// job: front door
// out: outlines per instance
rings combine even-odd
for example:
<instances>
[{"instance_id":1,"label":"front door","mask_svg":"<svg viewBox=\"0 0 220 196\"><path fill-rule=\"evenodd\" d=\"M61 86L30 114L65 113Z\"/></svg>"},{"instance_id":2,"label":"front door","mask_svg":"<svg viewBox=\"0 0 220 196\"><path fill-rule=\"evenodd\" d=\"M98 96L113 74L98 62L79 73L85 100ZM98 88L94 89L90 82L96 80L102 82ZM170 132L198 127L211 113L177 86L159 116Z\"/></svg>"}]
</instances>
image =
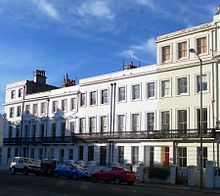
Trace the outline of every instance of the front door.
<instances>
[{"instance_id":1,"label":"front door","mask_svg":"<svg viewBox=\"0 0 220 196\"><path fill-rule=\"evenodd\" d=\"M100 165L106 165L106 153L107 149L106 151L106 146L101 146L100 149Z\"/></svg>"},{"instance_id":2,"label":"front door","mask_svg":"<svg viewBox=\"0 0 220 196\"><path fill-rule=\"evenodd\" d=\"M169 147L165 147L165 166L168 167L169 167Z\"/></svg>"}]
</instances>

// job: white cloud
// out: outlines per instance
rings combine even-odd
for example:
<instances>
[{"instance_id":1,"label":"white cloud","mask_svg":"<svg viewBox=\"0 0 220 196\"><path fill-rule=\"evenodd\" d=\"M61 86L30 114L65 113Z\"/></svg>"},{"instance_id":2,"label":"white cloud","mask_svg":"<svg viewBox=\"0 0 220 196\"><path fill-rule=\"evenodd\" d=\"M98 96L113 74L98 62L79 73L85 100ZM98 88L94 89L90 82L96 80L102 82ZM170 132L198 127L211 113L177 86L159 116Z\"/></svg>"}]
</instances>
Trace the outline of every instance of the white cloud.
<instances>
[{"instance_id":1,"label":"white cloud","mask_svg":"<svg viewBox=\"0 0 220 196\"><path fill-rule=\"evenodd\" d=\"M78 13L82 16L89 15L103 18L112 19L114 18L114 16L109 6L107 1L91 1L93 2L88 1L86 2L84 2L78 9Z\"/></svg>"},{"instance_id":2,"label":"white cloud","mask_svg":"<svg viewBox=\"0 0 220 196\"><path fill-rule=\"evenodd\" d=\"M141 61L146 61L142 59L138 56L144 56L141 54L145 53L144 54L145 57L146 55L147 54L151 54L149 55L155 56L156 50L155 52L156 46L155 39L153 38L151 38L146 41L136 45L132 45L129 47L130 48L119 53L119 55L124 57L126 58L130 58Z\"/></svg>"},{"instance_id":3,"label":"white cloud","mask_svg":"<svg viewBox=\"0 0 220 196\"><path fill-rule=\"evenodd\" d=\"M123 56L122 57L134 59L140 61L141 60L138 56L137 57L135 53L136 53L134 50L130 49L126 50L125 50L119 53L119 56Z\"/></svg>"},{"instance_id":4,"label":"white cloud","mask_svg":"<svg viewBox=\"0 0 220 196\"><path fill-rule=\"evenodd\" d=\"M37 5L38 9L41 9L39 10L48 16L55 19L59 19L58 11L57 10L53 5L49 3L45 0L32 0L34 4L35 3Z\"/></svg>"},{"instance_id":5,"label":"white cloud","mask_svg":"<svg viewBox=\"0 0 220 196\"><path fill-rule=\"evenodd\" d=\"M139 4L153 9L154 7L154 5L153 0L137 0L135 1Z\"/></svg>"},{"instance_id":6,"label":"white cloud","mask_svg":"<svg viewBox=\"0 0 220 196\"><path fill-rule=\"evenodd\" d=\"M155 52L155 48L156 46L155 39L153 38L152 38L148 39L148 40L144 42L139 44L140 45L133 45L129 47L135 51L143 51L147 53L153 53Z\"/></svg>"}]
</instances>

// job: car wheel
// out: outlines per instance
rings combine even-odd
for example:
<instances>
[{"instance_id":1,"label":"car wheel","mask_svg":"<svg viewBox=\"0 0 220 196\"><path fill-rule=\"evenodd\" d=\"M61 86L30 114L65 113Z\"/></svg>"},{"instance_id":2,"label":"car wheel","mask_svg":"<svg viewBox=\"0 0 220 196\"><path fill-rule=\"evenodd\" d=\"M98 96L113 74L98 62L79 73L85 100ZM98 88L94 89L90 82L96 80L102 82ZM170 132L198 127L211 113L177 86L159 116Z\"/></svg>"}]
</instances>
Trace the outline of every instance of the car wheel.
<instances>
[{"instance_id":1,"label":"car wheel","mask_svg":"<svg viewBox=\"0 0 220 196\"><path fill-rule=\"evenodd\" d=\"M12 174L15 174L16 172L15 166L14 168L13 166L10 170L11 175Z\"/></svg>"},{"instance_id":2,"label":"car wheel","mask_svg":"<svg viewBox=\"0 0 220 196\"><path fill-rule=\"evenodd\" d=\"M95 176L92 176L92 180L93 182L97 182L98 180L99 179Z\"/></svg>"},{"instance_id":3,"label":"car wheel","mask_svg":"<svg viewBox=\"0 0 220 196\"><path fill-rule=\"evenodd\" d=\"M75 173L73 173L72 178L72 179L77 180L78 179L78 175Z\"/></svg>"},{"instance_id":4,"label":"car wheel","mask_svg":"<svg viewBox=\"0 0 220 196\"><path fill-rule=\"evenodd\" d=\"M116 184L121 184L121 180L120 177L116 177L114 181Z\"/></svg>"},{"instance_id":5,"label":"car wheel","mask_svg":"<svg viewBox=\"0 0 220 196\"><path fill-rule=\"evenodd\" d=\"M28 175L28 168L26 166L23 171L24 176L25 175Z\"/></svg>"}]
</instances>

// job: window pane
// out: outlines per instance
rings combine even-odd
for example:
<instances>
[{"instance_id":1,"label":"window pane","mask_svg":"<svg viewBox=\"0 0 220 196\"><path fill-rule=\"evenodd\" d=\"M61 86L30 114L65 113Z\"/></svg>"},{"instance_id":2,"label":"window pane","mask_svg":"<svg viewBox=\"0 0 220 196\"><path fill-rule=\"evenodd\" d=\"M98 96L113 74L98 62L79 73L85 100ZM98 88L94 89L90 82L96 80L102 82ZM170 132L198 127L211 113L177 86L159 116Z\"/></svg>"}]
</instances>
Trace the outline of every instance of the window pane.
<instances>
[{"instance_id":1,"label":"window pane","mask_svg":"<svg viewBox=\"0 0 220 196\"><path fill-rule=\"evenodd\" d=\"M182 42L178 44L178 57L179 59L187 56L187 42Z\"/></svg>"},{"instance_id":2,"label":"window pane","mask_svg":"<svg viewBox=\"0 0 220 196\"><path fill-rule=\"evenodd\" d=\"M187 130L187 111L185 110L179 110L177 116L178 114L178 129L183 130Z\"/></svg>"},{"instance_id":3,"label":"window pane","mask_svg":"<svg viewBox=\"0 0 220 196\"><path fill-rule=\"evenodd\" d=\"M101 133L106 132L107 132L107 116L102 116L101 119Z\"/></svg>"},{"instance_id":4,"label":"window pane","mask_svg":"<svg viewBox=\"0 0 220 196\"><path fill-rule=\"evenodd\" d=\"M89 126L90 124L89 131L91 133L95 133L96 131L95 117L91 117L89 120Z\"/></svg>"},{"instance_id":5,"label":"window pane","mask_svg":"<svg viewBox=\"0 0 220 196\"><path fill-rule=\"evenodd\" d=\"M179 95L183 93L187 93L187 77L182 77L184 78L179 78L178 81L178 93Z\"/></svg>"},{"instance_id":6,"label":"window pane","mask_svg":"<svg viewBox=\"0 0 220 196\"><path fill-rule=\"evenodd\" d=\"M85 93L81 93L80 102L80 106L85 106L86 104L86 94Z\"/></svg>"},{"instance_id":7,"label":"window pane","mask_svg":"<svg viewBox=\"0 0 220 196\"><path fill-rule=\"evenodd\" d=\"M119 87L118 91L119 97L119 103L121 101L125 101L125 87Z\"/></svg>"},{"instance_id":8,"label":"window pane","mask_svg":"<svg viewBox=\"0 0 220 196\"><path fill-rule=\"evenodd\" d=\"M149 83L147 85L147 98L154 97L155 97L155 83L153 82Z\"/></svg>"},{"instance_id":9,"label":"window pane","mask_svg":"<svg viewBox=\"0 0 220 196\"><path fill-rule=\"evenodd\" d=\"M162 124L161 129L164 130L169 130L170 128L170 115L169 111L165 111L167 112L162 112Z\"/></svg>"},{"instance_id":10,"label":"window pane","mask_svg":"<svg viewBox=\"0 0 220 196\"><path fill-rule=\"evenodd\" d=\"M170 46L164 46L166 47L162 47L162 63L163 63L170 60Z\"/></svg>"},{"instance_id":11,"label":"window pane","mask_svg":"<svg viewBox=\"0 0 220 196\"><path fill-rule=\"evenodd\" d=\"M154 130L154 113L147 113L147 130Z\"/></svg>"},{"instance_id":12,"label":"window pane","mask_svg":"<svg viewBox=\"0 0 220 196\"><path fill-rule=\"evenodd\" d=\"M170 81L169 80L166 80L162 81L162 97L170 95Z\"/></svg>"},{"instance_id":13,"label":"window pane","mask_svg":"<svg viewBox=\"0 0 220 196\"><path fill-rule=\"evenodd\" d=\"M138 114L132 114L132 131L140 131L140 115Z\"/></svg>"},{"instance_id":14,"label":"window pane","mask_svg":"<svg viewBox=\"0 0 220 196\"><path fill-rule=\"evenodd\" d=\"M118 115L118 132L124 132L125 130L125 115Z\"/></svg>"},{"instance_id":15,"label":"window pane","mask_svg":"<svg viewBox=\"0 0 220 196\"><path fill-rule=\"evenodd\" d=\"M90 105L96 105L96 91L92 91L94 92L90 92Z\"/></svg>"},{"instance_id":16,"label":"window pane","mask_svg":"<svg viewBox=\"0 0 220 196\"><path fill-rule=\"evenodd\" d=\"M139 84L137 85L133 85L132 88L132 100L139 99L140 99L140 85Z\"/></svg>"},{"instance_id":17,"label":"window pane","mask_svg":"<svg viewBox=\"0 0 220 196\"><path fill-rule=\"evenodd\" d=\"M102 90L101 93L101 104L105 104L108 103L108 92L105 88L105 90Z\"/></svg>"},{"instance_id":18,"label":"window pane","mask_svg":"<svg viewBox=\"0 0 220 196\"><path fill-rule=\"evenodd\" d=\"M203 38L198 38L197 41L197 52L198 54L207 53L207 42L206 37L201 37Z\"/></svg>"}]
</instances>

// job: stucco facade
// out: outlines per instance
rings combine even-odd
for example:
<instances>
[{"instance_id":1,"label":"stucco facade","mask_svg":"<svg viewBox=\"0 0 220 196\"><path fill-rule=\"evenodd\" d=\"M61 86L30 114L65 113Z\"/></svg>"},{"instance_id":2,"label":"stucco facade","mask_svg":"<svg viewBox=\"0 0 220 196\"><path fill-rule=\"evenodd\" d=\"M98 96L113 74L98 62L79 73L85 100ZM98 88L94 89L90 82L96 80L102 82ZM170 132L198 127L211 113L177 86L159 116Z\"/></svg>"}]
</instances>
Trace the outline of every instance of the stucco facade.
<instances>
[{"instance_id":1,"label":"stucco facade","mask_svg":"<svg viewBox=\"0 0 220 196\"><path fill-rule=\"evenodd\" d=\"M12 157L20 155L43 159L74 160L95 161L100 164L104 165L118 162L122 164L131 163L135 166L142 162L147 165L158 164L168 165L172 163L184 167L188 165L198 165L200 140L199 135L199 110L200 106L199 97L201 87L203 91L203 132L204 160L212 160L219 167L219 141L218 137L219 119L219 67L218 59L220 52L220 15L215 15L210 23L209 23L157 37L157 64L130 69L103 75L82 79L75 85L59 88L52 88L47 90L34 92L26 92L30 87L27 80L7 85L6 89L5 110L7 120L4 131L3 160L4 165ZM202 60L203 74L202 88L199 83L199 61L195 54L189 53L190 48L197 49Z\"/></svg>"}]
</instances>

